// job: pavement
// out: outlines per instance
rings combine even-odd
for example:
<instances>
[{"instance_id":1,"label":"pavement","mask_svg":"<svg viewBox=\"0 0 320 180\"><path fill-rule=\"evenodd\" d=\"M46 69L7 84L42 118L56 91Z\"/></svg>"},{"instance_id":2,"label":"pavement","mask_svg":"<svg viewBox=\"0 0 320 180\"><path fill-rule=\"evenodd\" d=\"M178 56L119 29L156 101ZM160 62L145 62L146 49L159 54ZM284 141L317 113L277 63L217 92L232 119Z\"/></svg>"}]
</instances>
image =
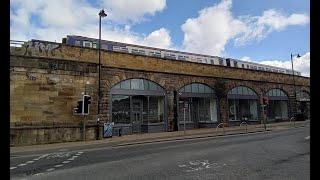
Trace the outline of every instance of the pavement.
<instances>
[{"instance_id":1,"label":"pavement","mask_svg":"<svg viewBox=\"0 0 320 180\"><path fill-rule=\"evenodd\" d=\"M200 131L189 130L186 135L174 136L175 131L170 139L161 133L152 133L152 137L158 137L157 141L149 136L149 143L142 137L143 141L129 144L129 140L140 135L127 136L103 140L100 144L95 141L90 141L71 146L70 143L60 144L54 148L42 147L33 152L29 148L29 152L18 152L10 158L10 171L11 179L57 179L61 180L68 179L145 179L255 179L310 179L310 127L309 122L297 122L295 127L287 123L269 124L266 131L261 127L248 126L249 133L243 133L244 129L235 127L225 128L225 136L220 128L218 133L211 129L204 129ZM113 145L108 144L113 139Z\"/></svg>"},{"instance_id":2,"label":"pavement","mask_svg":"<svg viewBox=\"0 0 320 180\"><path fill-rule=\"evenodd\" d=\"M69 142L48 144L34 145L24 146L10 147L10 151L11 157L18 156L22 154L34 154L39 151L46 151L50 152L58 149L69 148L81 148L85 146L89 148L90 147L105 146L105 145L112 146L121 146L125 145L146 143L153 142L167 141L171 140L188 139L198 138L205 137L211 137L224 135L237 134L247 133L260 132L265 130L263 124L251 125L246 125L244 124L240 126L236 126L221 128L207 128L195 129L183 131L166 132L154 133L145 133L128 135L120 136L122 137L115 136L111 138L105 138L101 140L80 141L74 142ZM277 130L309 125L311 120L294 122L285 122L265 124L268 131L273 130Z\"/></svg>"}]
</instances>

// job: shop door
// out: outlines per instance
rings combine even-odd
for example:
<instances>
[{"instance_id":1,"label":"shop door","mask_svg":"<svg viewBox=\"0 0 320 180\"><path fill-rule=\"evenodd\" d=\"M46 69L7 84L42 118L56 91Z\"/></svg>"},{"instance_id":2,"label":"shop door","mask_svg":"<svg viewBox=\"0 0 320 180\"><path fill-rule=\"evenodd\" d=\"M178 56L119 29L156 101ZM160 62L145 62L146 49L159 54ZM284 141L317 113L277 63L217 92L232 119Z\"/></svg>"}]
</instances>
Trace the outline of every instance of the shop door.
<instances>
[{"instance_id":1,"label":"shop door","mask_svg":"<svg viewBox=\"0 0 320 180\"><path fill-rule=\"evenodd\" d=\"M142 116L142 100L140 99L133 99L132 104L132 132L135 133L139 133L141 132Z\"/></svg>"},{"instance_id":2,"label":"shop door","mask_svg":"<svg viewBox=\"0 0 320 180\"><path fill-rule=\"evenodd\" d=\"M199 123L198 125L199 119L199 99L197 98L192 98L191 101L190 112L191 110L191 119L194 125L194 128L199 128Z\"/></svg>"}]
</instances>

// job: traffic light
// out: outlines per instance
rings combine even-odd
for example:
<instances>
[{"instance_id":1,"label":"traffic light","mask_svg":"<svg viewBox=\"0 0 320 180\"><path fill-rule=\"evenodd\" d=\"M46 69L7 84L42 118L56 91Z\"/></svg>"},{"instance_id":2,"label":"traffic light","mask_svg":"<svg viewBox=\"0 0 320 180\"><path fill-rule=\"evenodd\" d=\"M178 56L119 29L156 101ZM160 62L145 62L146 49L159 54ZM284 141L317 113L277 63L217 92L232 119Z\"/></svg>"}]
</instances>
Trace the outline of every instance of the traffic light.
<instances>
[{"instance_id":1,"label":"traffic light","mask_svg":"<svg viewBox=\"0 0 320 180\"><path fill-rule=\"evenodd\" d=\"M83 114L89 114L89 104L91 104L91 97L88 95L84 95L83 98Z\"/></svg>"},{"instance_id":2,"label":"traffic light","mask_svg":"<svg viewBox=\"0 0 320 180\"><path fill-rule=\"evenodd\" d=\"M83 111L82 105L83 107L83 101L78 101L77 103L77 107L74 108L74 113L82 114L82 109Z\"/></svg>"}]
</instances>

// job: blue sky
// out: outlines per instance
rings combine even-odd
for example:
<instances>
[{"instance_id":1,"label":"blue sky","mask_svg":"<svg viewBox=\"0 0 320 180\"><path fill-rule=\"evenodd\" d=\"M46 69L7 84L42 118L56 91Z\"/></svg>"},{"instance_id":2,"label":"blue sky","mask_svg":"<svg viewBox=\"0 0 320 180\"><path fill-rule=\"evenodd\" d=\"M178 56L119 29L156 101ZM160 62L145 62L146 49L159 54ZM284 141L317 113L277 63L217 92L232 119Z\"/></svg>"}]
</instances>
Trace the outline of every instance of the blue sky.
<instances>
[{"instance_id":1,"label":"blue sky","mask_svg":"<svg viewBox=\"0 0 320 180\"><path fill-rule=\"evenodd\" d=\"M130 0L98 0L94 1L84 0L57 0L53 1L35 0L11 0L10 15L11 39L20 40L40 39L60 42L63 37L70 34L92 37L98 37L98 13L101 8L105 8L108 16L103 19L102 38L117 41L205 54L241 59L266 64L290 68L290 53L299 53L303 57L294 61L295 69L301 71L305 76L309 76L310 62L310 2L303 0L270 0L266 1L248 0Z\"/></svg>"}]
</instances>

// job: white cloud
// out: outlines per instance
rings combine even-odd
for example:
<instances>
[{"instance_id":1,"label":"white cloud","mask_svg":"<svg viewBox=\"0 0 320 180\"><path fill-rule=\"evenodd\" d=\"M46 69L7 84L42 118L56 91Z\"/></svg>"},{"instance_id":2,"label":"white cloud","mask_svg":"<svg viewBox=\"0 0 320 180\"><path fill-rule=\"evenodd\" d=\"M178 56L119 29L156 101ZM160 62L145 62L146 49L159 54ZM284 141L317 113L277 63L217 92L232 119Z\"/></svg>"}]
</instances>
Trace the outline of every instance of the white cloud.
<instances>
[{"instance_id":1,"label":"white cloud","mask_svg":"<svg viewBox=\"0 0 320 180\"><path fill-rule=\"evenodd\" d=\"M116 22L121 23L129 23L127 22L134 23L139 22L145 20L144 16L147 15L153 15L157 12L159 12L165 9L166 5L166 0L112 0L101 0L103 5L106 9L109 18Z\"/></svg>"},{"instance_id":2,"label":"white cloud","mask_svg":"<svg viewBox=\"0 0 320 180\"><path fill-rule=\"evenodd\" d=\"M98 38L98 15L99 9L92 6L85 0L61 0L49 1L33 0L31 1L11 0L10 17L10 38L16 40L22 40L26 41L32 39L38 39L61 42L62 38L70 34L90 37L94 38ZM105 39L129 43L149 45L158 47L167 48L171 46L171 38L167 29L163 28L154 31L147 35L139 34L131 31L130 24L127 24L122 26L110 25L109 17L103 19L102 30L102 38ZM139 18L143 17L143 13L139 13ZM152 14L151 10L143 12ZM154 6L158 6L156 2Z\"/></svg>"},{"instance_id":3,"label":"white cloud","mask_svg":"<svg viewBox=\"0 0 320 180\"><path fill-rule=\"evenodd\" d=\"M254 17L246 16L239 17L246 25L246 27L244 31L240 32L238 36L235 39L235 44L238 45L243 45L249 41L252 40L260 40L264 38L270 33L274 31L279 31L284 30L287 26L296 25L304 25L308 23L309 23L309 18L310 17L305 14L291 14L290 16L286 16L286 15L274 9L269 9L271 10L264 11L262 16L258 16Z\"/></svg>"},{"instance_id":4,"label":"white cloud","mask_svg":"<svg viewBox=\"0 0 320 180\"><path fill-rule=\"evenodd\" d=\"M167 48L171 47L172 41L171 43L171 38L169 34L170 33L167 29L163 28L159 28L161 29L154 31L148 35L148 36L144 38L144 44L148 46L155 46L160 47Z\"/></svg>"},{"instance_id":5,"label":"white cloud","mask_svg":"<svg viewBox=\"0 0 320 180\"><path fill-rule=\"evenodd\" d=\"M303 76L310 77L310 52L307 52L307 53L303 55L299 58L293 58L293 62L294 70L301 72L302 77ZM292 68L291 60L284 61L274 60L264 60L262 61L258 61L260 62L254 61L257 63L273 66L278 67L289 69L293 69ZM247 59L251 60L250 57L246 56L240 59L248 61L247 60Z\"/></svg>"},{"instance_id":6,"label":"white cloud","mask_svg":"<svg viewBox=\"0 0 320 180\"><path fill-rule=\"evenodd\" d=\"M222 0L220 3L210 7L205 8L199 11L199 16L195 18L190 18L180 27L184 33L184 38L183 43L184 49L188 51L197 52L214 55L220 55L224 53L225 47L230 40L234 41L235 45L243 45L249 41L254 40L260 40L266 37L270 32L282 30L291 25L304 25L309 23L309 16L304 14L296 14L286 15L274 9L267 10L263 12L262 16L253 16L247 15L245 16L233 17L231 11L232 0Z\"/></svg>"},{"instance_id":7,"label":"white cloud","mask_svg":"<svg viewBox=\"0 0 320 180\"><path fill-rule=\"evenodd\" d=\"M252 62L251 58L247 56L245 56L241 58L239 59L241 60L249 62Z\"/></svg>"}]
</instances>

